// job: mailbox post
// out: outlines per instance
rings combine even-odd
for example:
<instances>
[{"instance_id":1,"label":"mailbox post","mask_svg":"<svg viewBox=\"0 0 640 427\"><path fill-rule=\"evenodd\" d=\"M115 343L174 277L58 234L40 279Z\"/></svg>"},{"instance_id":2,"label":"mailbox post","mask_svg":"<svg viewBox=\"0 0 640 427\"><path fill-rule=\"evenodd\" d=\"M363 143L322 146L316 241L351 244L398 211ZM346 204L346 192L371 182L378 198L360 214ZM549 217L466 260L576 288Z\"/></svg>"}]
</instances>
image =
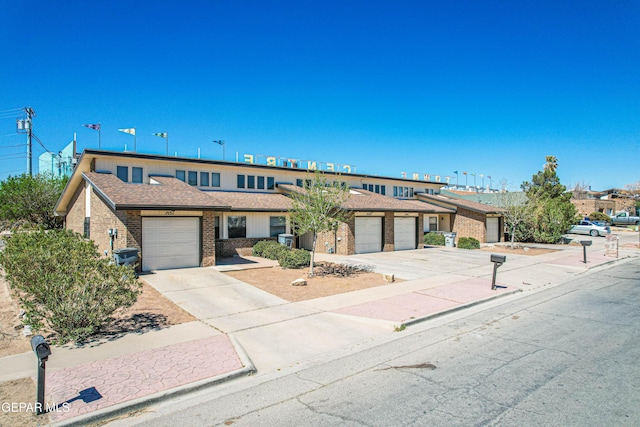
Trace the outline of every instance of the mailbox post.
<instances>
[{"instance_id":1,"label":"mailbox post","mask_svg":"<svg viewBox=\"0 0 640 427\"><path fill-rule=\"evenodd\" d=\"M46 362L51 354L51 348L42 335L37 335L31 338L31 343L32 349L36 355L38 362L37 387L37 397L36 414L39 415L44 413L45 368Z\"/></svg>"},{"instance_id":2,"label":"mailbox post","mask_svg":"<svg viewBox=\"0 0 640 427\"><path fill-rule=\"evenodd\" d=\"M501 266L506 260L506 256L502 255L491 254L491 260L494 264L492 283L492 285L491 289L494 290L496 289L496 280L497 268Z\"/></svg>"},{"instance_id":3,"label":"mailbox post","mask_svg":"<svg viewBox=\"0 0 640 427\"><path fill-rule=\"evenodd\" d=\"M586 265L587 263L587 252L586 250L587 246L591 246L592 242L591 240L582 240L580 242L583 247L583 261Z\"/></svg>"}]
</instances>

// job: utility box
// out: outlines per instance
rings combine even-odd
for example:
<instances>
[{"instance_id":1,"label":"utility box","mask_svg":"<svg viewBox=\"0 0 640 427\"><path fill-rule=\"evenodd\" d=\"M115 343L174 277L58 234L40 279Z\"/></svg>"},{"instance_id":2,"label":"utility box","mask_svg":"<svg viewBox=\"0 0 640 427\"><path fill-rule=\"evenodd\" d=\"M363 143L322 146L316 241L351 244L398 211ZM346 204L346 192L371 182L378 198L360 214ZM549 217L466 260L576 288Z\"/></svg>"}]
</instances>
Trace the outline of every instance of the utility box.
<instances>
[{"instance_id":1,"label":"utility box","mask_svg":"<svg viewBox=\"0 0 640 427\"><path fill-rule=\"evenodd\" d=\"M294 234L279 234L278 237L278 243L282 245L289 247L287 248L292 248L294 238Z\"/></svg>"},{"instance_id":2,"label":"utility box","mask_svg":"<svg viewBox=\"0 0 640 427\"><path fill-rule=\"evenodd\" d=\"M445 242L445 246L448 247L455 247L455 241L457 234L458 233L452 232L444 232Z\"/></svg>"},{"instance_id":3,"label":"utility box","mask_svg":"<svg viewBox=\"0 0 640 427\"><path fill-rule=\"evenodd\" d=\"M113 251L113 256L114 260L117 265L134 266L138 259L138 248L124 248L118 249Z\"/></svg>"}]
</instances>

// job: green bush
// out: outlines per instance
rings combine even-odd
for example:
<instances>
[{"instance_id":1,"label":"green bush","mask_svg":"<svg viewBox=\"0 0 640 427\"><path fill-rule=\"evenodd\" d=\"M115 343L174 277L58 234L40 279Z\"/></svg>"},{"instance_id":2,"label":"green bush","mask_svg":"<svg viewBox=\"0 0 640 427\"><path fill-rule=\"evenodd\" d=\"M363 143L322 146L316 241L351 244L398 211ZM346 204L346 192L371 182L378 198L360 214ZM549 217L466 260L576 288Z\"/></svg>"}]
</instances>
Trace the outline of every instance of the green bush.
<instances>
[{"instance_id":1,"label":"green bush","mask_svg":"<svg viewBox=\"0 0 640 427\"><path fill-rule=\"evenodd\" d=\"M436 233L430 232L424 234L424 244L426 245L439 246L444 246L445 244L445 236L440 233Z\"/></svg>"},{"instance_id":2,"label":"green bush","mask_svg":"<svg viewBox=\"0 0 640 427\"><path fill-rule=\"evenodd\" d=\"M260 257L264 257L264 253L266 249L269 245L273 244L275 242L272 240L263 240L259 241L253 246L252 251L252 255L255 256Z\"/></svg>"},{"instance_id":3,"label":"green bush","mask_svg":"<svg viewBox=\"0 0 640 427\"><path fill-rule=\"evenodd\" d=\"M281 254L291 250L286 246L282 245L276 241L266 241L262 248L262 257L268 259L274 260L278 260Z\"/></svg>"},{"instance_id":4,"label":"green bush","mask_svg":"<svg viewBox=\"0 0 640 427\"><path fill-rule=\"evenodd\" d=\"M26 322L36 330L47 328L57 332L56 341L60 343L71 341L82 341L94 334L111 321L111 315L118 310L130 307L136 300L141 288L132 267L118 266L101 257L93 242L83 239L81 235L67 230L52 230L32 232L17 232L7 239L5 249L0 255L0 261L13 294L17 296L25 312Z\"/></svg>"},{"instance_id":5,"label":"green bush","mask_svg":"<svg viewBox=\"0 0 640 427\"><path fill-rule=\"evenodd\" d=\"M477 239L470 237L461 237L458 241L458 248L465 249L479 249L480 247L480 243Z\"/></svg>"},{"instance_id":6,"label":"green bush","mask_svg":"<svg viewBox=\"0 0 640 427\"><path fill-rule=\"evenodd\" d=\"M306 267L310 265L311 256L310 252L303 249L291 249L293 250L288 250L281 253L278 259L279 265L283 268L287 269L289 268L294 269Z\"/></svg>"},{"instance_id":7,"label":"green bush","mask_svg":"<svg viewBox=\"0 0 640 427\"><path fill-rule=\"evenodd\" d=\"M592 212L592 213L588 215L589 219L592 221L606 221L610 223L611 222L611 218L607 215L601 212Z\"/></svg>"}]
</instances>

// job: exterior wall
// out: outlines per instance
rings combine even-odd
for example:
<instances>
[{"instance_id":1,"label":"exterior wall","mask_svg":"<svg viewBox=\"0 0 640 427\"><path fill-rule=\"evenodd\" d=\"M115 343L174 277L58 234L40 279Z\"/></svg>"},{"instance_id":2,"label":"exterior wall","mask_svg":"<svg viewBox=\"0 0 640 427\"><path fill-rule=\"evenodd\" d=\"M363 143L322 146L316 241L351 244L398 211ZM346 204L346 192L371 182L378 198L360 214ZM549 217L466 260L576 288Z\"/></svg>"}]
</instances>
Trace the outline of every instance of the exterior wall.
<instances>
[{"instance_id":1,"label":"exterior wall","mask_svg":"<svg viewBox=\"0 0 640 427\"><path fill-rule=\"evenodd\" d=\"M231 257L237 255L244 256L251 255L253 246L259 241L264 240L272 240L277 241L277 238L264 237L260 238L243 238L219 239L215 241L215 255L218 257Z\"/></svg>"},{"instance_id":2,"label":"exterior wall","mask_svg":"<svg viewBox=\"0 0 640 427\"><path fill-rule=\"evenodd\" d=\"M75 192L69 204L69 209L65 219L65 228L76 232L82 234L84 233L84 222L86 209L85 204L86 201L84 181Z\"/></svg>"},{"instance_id":3,"label":"exterior wall","mask_svg":"<svg viewBox=\"0 0 640 427\"><path fill-rule=\"evenodd\" d=\"M336 253L342 255L351 255L355 253L355 216L352 216L348 222L341 224L338 230L338 236L339 240L336 249Z\"/></svg>"},{"instance_id":4,"label":"exterior wall","mask_svg":"<svg viewBox=\"0 0 640 427\"><path fill-rule=\"evenodd\" d=\"M425 246L423 245L424 239L424 232L421 230L424 230L424 215L418 215L418 219L416 240L417 244L417 249L423 248Z\"/></svg>"},{"instance_id":5,"label":"exterior wall","mask_svg":"<svg viewBox=\"0 0 640 427\"><path fill-rule=\"evenodd\" d=\"M99 252L103 254L106 250L109 257L111 253L110 238L107 232L108 229L118 228L118 236L113 242L113 249L117 249L136 246L128 246L128 236L131 232L131 224L127 224L127 213L123 211L119 212L112 211L95 192L91 192L90 200L91 208L90 233L90 239L94 241L98 247Z\"/></svg>"},{"instance_id":6,"label":"exterior wall","mask_svg":"<svg viewBox=\"0 0 640 427\"><path fill-rule=\"evenodd\" d=\"M202 230L201 234L202 248L202 266L205 267L212 266L216 264L215 260L216 256L215 227L215 216L216 212L210 211L204 211L202 218Z\"/></svg>"},{"instance_id":7,"label":"exterior wall","mask_svg":"<svg viewBox=\"0 0 640 427\"><path fill-rule=\"evenodd\" d=\"M351 255L355 253L355 216L345 223L341 223L337 231L338 232L323 232L318 234L316 245L316 253L327 253L327 246L333 248L335 254L344 255ZM326 241L329 245L324 245Z\"/></svg>"},{"instance_id":8,"label":"exterior wall","mask_svg":"<svg viewBox=\"0 0 640 427\"><path fill-rule=\"evenodd\" d=\"M461 237L472 237L476 239L481 243L486 243L486 216L487 215L459 207L453 221L453 232L457 233L457 240Z\"/></svg>"},{"instance_id":9,"label":"exterior wall","mask_svg":"<svg viewBox=\"0 0 640 427\"><path fill-rule=\"evenodd\" d=\"M602 212L606 214L613 213L616 209L616 200L588 199L570 199L571 203L575 206L580 216L586 216L594 212Z\"/></svg>"},{"instance_id":10,"label":"exterior wall","mask_svg":"<svg viewBox=\"0 0 640 427\"><path fill-rule=\"evenodd\" d=\"M395 226L394 217L394 212L385 212L383 220L383 252L391 252L395 250L394 235L394 224Z\"/></svg>"},{"instance_id":11,"label":"exterior wall","mask_svg":"<svg viewBox=\"0 0 640 427\"><path fill-rule=\"evenodd\" d=\"M616 198L612 200L615 202L615 207L614 209L616 213L623 211L628 212L635 216L636 212L635 205L635 200L631 198Z\"/></svg>"},{"instance_id":12,"label":"exterior wall","mask_svg":"<svg viewBox=\"0 0 640 427\"><path fill-rule=\"evenodd\" d=\"M244 190L237 188L237 175L273 177L275 182L286 182L295 184L297 179L310 179L315 171L306 169L307 165L306 161L301 162L301 168L293 168L289 169L246 163L236 163L232 162L216 164L209 163L195 159L174 159L170 157L166 159L147 159L124 155L120 157L106 156L96 158L95 169L109 171L115 175L117 171L117 166L127 166L129 170L129 183L131 179L132 167L141 167L143 171L143 183L149 183L149 174L166 175L175 176L176 170L193 171L198 173L198 184L200 184L200 172L210 172L220 173L220 187L203 187L199 185L198 188L205 190ZM361 176L344 172L335 175L335 179L339 179L344 181L354 188L361 188L365 185L374 185L385 186L385 195L393 197L393 186L411 187L414 192L439 193L441 187L447 184L442 176L439 184L435 179L437 175L429 176L411 174L405 179L387 177ZM244 191L275 192L275 190L249 189L245 188ZM424 181L428 178L435 181Z\"/></svg>"}]
</instances>

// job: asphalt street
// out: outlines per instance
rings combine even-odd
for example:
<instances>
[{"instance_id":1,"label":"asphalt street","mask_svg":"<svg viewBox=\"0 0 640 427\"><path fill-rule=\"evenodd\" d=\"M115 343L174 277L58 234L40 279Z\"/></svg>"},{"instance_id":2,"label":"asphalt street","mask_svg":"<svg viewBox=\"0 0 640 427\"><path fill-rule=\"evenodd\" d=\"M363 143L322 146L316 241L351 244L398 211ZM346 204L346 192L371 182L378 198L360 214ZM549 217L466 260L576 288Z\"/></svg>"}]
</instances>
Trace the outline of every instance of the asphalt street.
<instances>
[{"instance_id":1,"label":"asphalt street","mask_svg":"<svg viewBox=\"0 0 640 427\"><path fill-rule=\"evenodd\" d=\"M640 260L635 259L541 291L507 298L410 327L406 330L381 339L356 351L347 349L344 356L294 372L247 378L150 407L123 419L113 421L108 425L173 426L229 425L240 426L361 425L372 426L427 425L443 426L496 425L541 426L637 425L640 413Z\"/></svg>"}]
</instances>

